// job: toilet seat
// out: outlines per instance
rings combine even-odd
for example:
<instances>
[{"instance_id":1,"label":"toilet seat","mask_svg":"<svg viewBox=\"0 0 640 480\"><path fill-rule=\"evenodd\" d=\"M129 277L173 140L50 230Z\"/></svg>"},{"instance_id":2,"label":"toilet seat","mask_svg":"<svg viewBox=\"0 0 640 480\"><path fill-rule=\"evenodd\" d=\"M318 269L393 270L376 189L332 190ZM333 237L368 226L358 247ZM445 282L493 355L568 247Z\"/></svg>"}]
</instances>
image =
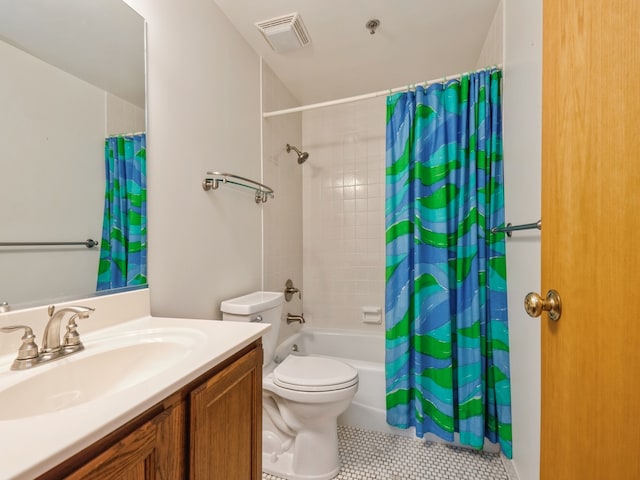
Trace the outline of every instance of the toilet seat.
<instances>
[{"instance_id":1,"label":"toilet seat","mask_svg":"<svg viewBox=\"0 0 640 480\"><path fill-rule=\"evenodd\" d=\"M289 355L273 371L273 383L282 388L304 392L325 392L348 388L358 383L358 371L346 363L334 359L314 356L307 356Z\"/></svg>"}]
</instances>

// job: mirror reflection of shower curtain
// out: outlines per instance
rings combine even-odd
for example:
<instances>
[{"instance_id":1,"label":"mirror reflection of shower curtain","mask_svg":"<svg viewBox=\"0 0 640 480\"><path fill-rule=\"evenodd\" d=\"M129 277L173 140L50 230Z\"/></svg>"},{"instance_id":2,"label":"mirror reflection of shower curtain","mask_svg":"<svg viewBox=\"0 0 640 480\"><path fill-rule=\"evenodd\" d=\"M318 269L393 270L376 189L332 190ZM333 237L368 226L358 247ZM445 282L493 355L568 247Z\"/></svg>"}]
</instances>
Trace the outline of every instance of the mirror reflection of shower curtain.
<instances>
[{"instance_id":1,"label":"mirror reflection of shower curtain","mask_svg":"<svg viewBox=\"0 0 640 480\"><path fill-rule=\"evenodd\" d=\"M506 456L511 458L511 422L505 248L504 234L491 234L491 227L504 225L504 204L500 81L502 72L495 70L463 75L461 79L387 97L386 244L386 353L387 421L401 428L415 427L418 437L429 431L448 441L454 441L454 432L459 432L460 443L482 449L484 437L499 443Z\"/></svg>"},{"instance_id":2,"label":"mirror reflection of shower curtain","mask_svg":"<svg viewBox=\"0 0 640 480\"><path fill-rule=\"evenodd\" d=\"M108 137L105 141L105 159L106 181L103 227L97 285L97 290L102 290L135 285L147 284L147 226L146 203L146 133Z\"/></svg>"}]
</instances>

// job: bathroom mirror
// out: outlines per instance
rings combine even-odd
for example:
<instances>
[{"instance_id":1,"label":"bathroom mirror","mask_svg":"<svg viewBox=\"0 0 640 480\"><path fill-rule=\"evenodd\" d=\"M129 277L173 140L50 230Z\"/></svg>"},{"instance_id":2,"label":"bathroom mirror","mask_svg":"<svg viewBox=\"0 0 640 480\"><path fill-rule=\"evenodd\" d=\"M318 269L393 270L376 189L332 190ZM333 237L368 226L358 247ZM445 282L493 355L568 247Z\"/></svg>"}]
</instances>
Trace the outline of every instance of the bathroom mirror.
<instances>
[{"instance_id":1,"label":"bathroom mirror","mask_svg":"<svg viewBox=\"0 0 640 480\"><path fill-rule=\"evenodd\" d=\"M102 234L105 188L105 136L145 131L145 20L121 0L3 0L0 4L0 129L0 242L84 242L89 239L99 242ZM80 298L95 294L99 259L99 246L88 248L83 245L58 245L54 246L0 246L0 302L7 301L13 308L67 299Z\"/></svg>"}]
</instances>

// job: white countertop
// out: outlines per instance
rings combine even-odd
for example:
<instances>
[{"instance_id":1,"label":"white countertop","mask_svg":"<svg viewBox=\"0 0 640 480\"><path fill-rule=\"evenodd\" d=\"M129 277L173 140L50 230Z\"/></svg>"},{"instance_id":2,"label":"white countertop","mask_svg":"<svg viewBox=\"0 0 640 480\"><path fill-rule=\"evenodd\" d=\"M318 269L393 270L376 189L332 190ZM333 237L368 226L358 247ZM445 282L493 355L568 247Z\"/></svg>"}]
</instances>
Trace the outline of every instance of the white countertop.
<instances>
[{"instance_id":1,"label":"white countertop","mask_svg":"<svg viewBox=\"0 0 640 480\"><path fill-rule=\"evenodd\" d=\"M264 324L190 319L176 319L146 316L81 335L86 350L62 359L23 371L10 371L9 367L16 354L0 356L0 395L5 390L36 375L43 374L67 362L93 355L113 338L128 337L133 345L140 338L152 338L154 333L171 330L189 332L192 337L197 337L186 353L161 370L147 378L143 374L134 384L76 405L41 415L29 415L12 420L12 412L0 412L0 479L31 479L45 472L106 435L164 399L188 383L262 336L270 326ZM105 364L94 374L106 376L111 365ZM8 408L0 402L0 410Z\"/></svg>"}]
</instances>

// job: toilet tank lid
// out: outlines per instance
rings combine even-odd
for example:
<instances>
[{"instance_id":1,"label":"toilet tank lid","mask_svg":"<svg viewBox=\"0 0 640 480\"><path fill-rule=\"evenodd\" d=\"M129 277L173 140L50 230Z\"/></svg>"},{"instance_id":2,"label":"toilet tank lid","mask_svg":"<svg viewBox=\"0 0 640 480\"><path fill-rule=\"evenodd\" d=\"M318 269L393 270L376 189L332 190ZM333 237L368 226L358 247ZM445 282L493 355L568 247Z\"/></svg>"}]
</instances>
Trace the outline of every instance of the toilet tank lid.
<instances>
[{"instance_id":1,"label":"toilet tank lid","mask_svg":"<svg viewBox=\"0 0 640 480\"><path fill-rule=\"evenodd\" d=\"M221 303L221 312L239 315L248 315L275 307L282 304L284 296L282 292L272 292L258 291L242 296L226 300Z\"/></svg>"}]
</instances>

